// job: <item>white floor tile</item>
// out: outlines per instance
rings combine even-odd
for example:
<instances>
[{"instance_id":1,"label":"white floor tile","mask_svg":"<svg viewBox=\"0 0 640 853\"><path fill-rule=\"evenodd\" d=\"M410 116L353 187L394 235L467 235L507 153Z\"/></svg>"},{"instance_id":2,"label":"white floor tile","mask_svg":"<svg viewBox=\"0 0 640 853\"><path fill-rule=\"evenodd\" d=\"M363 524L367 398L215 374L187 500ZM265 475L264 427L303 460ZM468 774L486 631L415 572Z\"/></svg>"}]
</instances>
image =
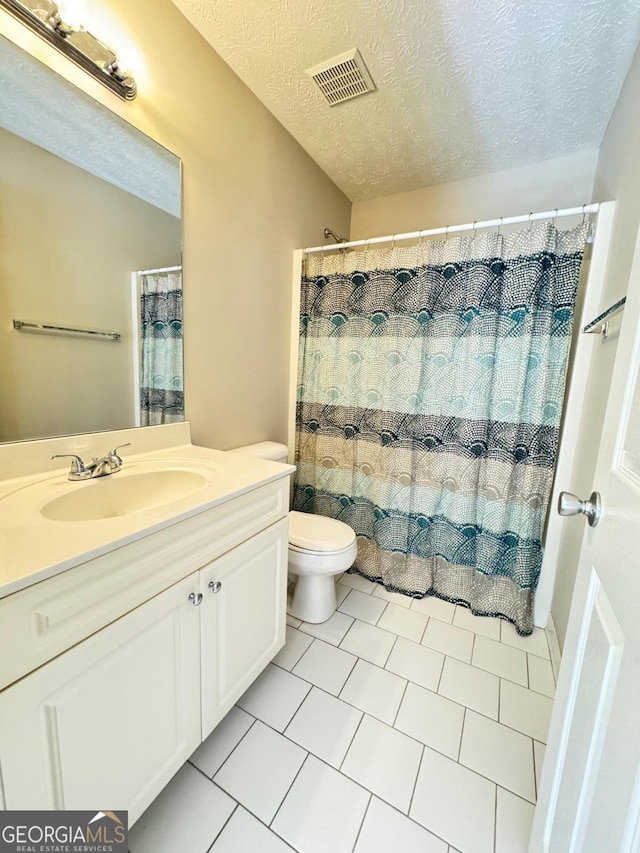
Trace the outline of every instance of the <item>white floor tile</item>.
<instances>
[{"instance_id":1,"label":"white floor tile","mask_svg":"<svg viewBox=\"0 0 640 853\"><path fill-rule=\"evenodd\" d=\"M281 732L284 730L300 706L310 689L310 685L288 672L273 664L269 664L263 672L243 695L237 703L239 707Z\"/></svg>"},{"instance_id":2,"label":"white floor tile","mask_svg":"<svg viewBox=\"0 0 640 853\"><path fill-rule=\"evenodd\" d=\"M474 633L435 619L429 619L421 644L467 663L471 663L472 652L474 641Z\"/></svg>"},{"instance_id":3,"label":"white floor tile","mask_svg":"<svg viewBox=\"0 0 640 853\"><path fill-rule=\"evenodd\" d=\"M534 812L534 806L524 800L505 790L497 788L496 841L495 853L527 853L528 849Z\"/></svg>"},{"instance_id":4,"label":"white floor tile","mask_svg":"<svg viewBox=\"0 0 640 853\"><path fill-rule=\"evenodd\" d=\"M309 623L303 622L300 626L300 631L334 645L339 645L354 621L353 617L348 616L336 610L329 619L322 623ZM349 590L345 593L348 594Z\"/></svg>"},{"instance_id":5,"label":"white floor tile","mask_svg":"<svg viewBox=\"0 0 640 853\"><path fill-rule=\"evenodd\" d=\"M404 813L408 811L417 775L422 753L422 745L413 739L369 716L365 715L360 725L340 771Z\"/></svg>"},{"instance_id":6,"label":"white floor tile","mask_svg":"<svg viewBox=\"0 0 640 853\"><path fill-rule=\"evenodd\" d=\"M533 760L533 745L531 739L511 729L472 711L466 713L460 753L460 763L530 801L535 803L535 780Z\"/></svg>"},{"instance_id":7,"label":"white floor tile","mask_svg":"<svg viewBox=\"0 0 640 853\"><path fill-rule=\"evenodd\" d=\"M336 583L336 591L337 605L339 606L349 593L351 588L346 586L341 583Z\"/></svg>"},{"instance_id":8,"label":"white floor tile","mask_svg":"<svg viewBox=\"0 0 640 853\"><path fill-rule=\"evenodd\" d=\"M507 679L527 687L528 681L526 654L520 650L478 635L475 642L472 661L473 665Z\"/></svg>"},{"instance_id":9,"label":"white floor tile","mask_svg":"<svg viewBox=\"0 0 640 853\"><path fill-rule=\"evenodd\" d=\"M269 825L306 757L305 751L289 740L258 721L254 725L216 775L215 782L262 821ZM175 849L186 849L184 845Z\"/></svg>"},{"instance_id":10,"label":"white floor tile","mask_svg":"<svg viewBox=\"0 0 640 853\"><path fill-rule=\"evenodd\" d=\"M446 657L438 692L452 700L496 720L498 719L500 679L494 675L453 658Z\"/></svg>"},{"instance_id":11,"label":"white floor tile","mask_svg":"<svg viewBox=\"0 0 640 853\"><path fill-rule=\"evenodd\" d=\"M328 692L337 695L343 687L357 660L354 656L320 640L316 639L312 644L293 670L295 674Z\"/></svg>"},{"instance_id":12,"label":"white floor tile","mask_svg":"<svg viewBox=\"0 0 640 853\"><path fill-rule=\"evenodd\" d=\"M246 810L239 805L212 848L210 853L259 853L291 853L292 849Z\"/></svg>"},{"instance_id":13,"label":"white floor tile","mask_svg":"<svg viewBox=\"0 0 640 853\"><path fill-rule=\"evenodd\" d=\"M531 654L537 655L546 659L550 659L550 655L545 631L540 628L534 628L532 634L524 637L519 635L512 624L502 620L501 623L501 641L506 644Z\"/></svg>"},{"instance_id":14,"label":"white floor tile","mask_svg":"<svg viewBox=\"0 0 640 853\"><path fill-rule=\"evenodd\" d=\"M545 745L539 742L534 740L534 758L536 781L536 788L537 796L539 795L540 787L540 783L544 760L545 752Z\"/></svg>"},{"instance_id":15,"label":"white floor tile","mask_svg":"<svg viewBox=\"0 0 640 853\"><path fill-rule=\"evenodd\" d=\"M458 605L454 614L453 624L457 626L497 641L500 641L500 626L501 620L495 617L486 617L474 615L469 608Z\"/></svg>"},{"instance_id":16,"label":"white floor tile","mask_svg":"<svg viewBox=\"0 0 640 853\"><path fill-rule=\"evenodd\" d=\"M401 701L407 682L398 676L362 660L358 660L340 695L341 699L388 724L392 725Z\"/></svg>"},{"instance_id":17,"label":"white floor tile","mask_svg":"<svg viewBox=\"0 0 640 853\"><path fill-rule=\"evenodd\" d=\"M286 641L285 645L276 656L273 660L274 663L283 668L290 671L295 665L304 653L313 640L313 638L287 625L286 632Z\"/></svg>"},{"instance_id":18,"label":"white floor tile","mask_svg":"<svg viewBox=\"0 0 640 853\"><path fill-rule=\"evenodd\" d=\"M272 829L300 853L351 853L370 797L369 793L352 781L312 756L309 756L272 824Z\"/></svg>"},{"instance_id":19,"label":"white floor tile","mask_svg":"<svg viewBox=\"0 0 640 853\"><path fill-rule=\"evenodd\" d=\"M427 596L421 599L413 599L411 605L411 609L444 622L452 623L455 613L456 605L433 596Z\"/></svg>"},{"instance_id":20,"label":"white floor tile","mask_svg":"<svg viewBox=\"0 0 640 853\"><path fill-rule=\"evenodd\" d=\"M192 853L206 853L235 808L235 802L190 764L186 764L163 790L131 829L129 836L129 850L133 853L173 853L177 850L188 850Z\"/></svg>"},{"instance_id":21,"label":"white floor tile","mask_svg":"<svg viewBox=\"0 0 640 853\"><path fill-rule=\"evenodd\" d=\"M447 844L420 826L379 799L372 797L355 849L354 853L419 853L447 853Z\"/></svg>"},{"instance_id":22,"label":"white floor tile","mask_svg":"<svg viewBox=\"0 0 640 853\"><path fill-rule=\"evenodd\" d=\"M255 721L254 717L237 707L233 707L191 757L190 761L211 779Z\"/></svg>"},{"instance_id":23,"label":"white floor tile","mask_svg":"<svg viewBox=\"0 0 640 853\"><path fill-rule=\"evenodd\" d=\"M381 584L377 584L372 594L388 602L393 603L406 609L410 608L413 599L409 596L399 593L389 592Z\"/></svg>"},{"instance_id":24,"label":"white floor tile","mask_svg":"<svg viewBox=\"0 0 640 853\"><path fill-rule=\"evenodd\" d=\"M347 572L342 575L340 582L343 585L363 592L370 595L373 593L378 584L374 583L361 575Z\"/></svg>"},{"instance_id":25,"label":"white floor tile","mask_svg":"<svg viewBox=\"0 0 640 853\"><path fill-rule=\"evenodd\" d=\"M286 623L290 626L296 628L302 624L300 620L287 613L286 619Z\"/></svg>"},{"instance_id":26,"label":"white floor tile","mask_svg":"<svg viewBox=\"0 0 640 853\"><path fill-rule=\"evenodd\" d=\"M396 638L395 634L360 620L356 620L340 644L341 648L383 668L388 659Z\"/></svg>"},{"instance_id":27,"label":"white floor tile","mask_svg":"<svg viewBox=\"0 0 640 853\"><path fill-rule=\"evenodd\" d=\"M554 701L548 697L503 680L501 684L500 713L500 722L517 730L541 742L546 743L551 714Z\"/></svg>"},{"instance_id":28,"label":"white floor tile","mask_svg":"<svg viewBox=\"0 0 640 853\"><path fill-rule=\"evenodd\" d=\"M305 749L338 769L345 756L362 717L362 712L314 686L286 730L285 734Z\"/></svg>"},{"instance_id":29,"label":"white floor tile","mask_svg":"<svg viewBox=\"0 0 640 853\"><path fill-rule=\"evenodd\" d=\"M386 602L383 600L368 594L352 589L350 593L339 606L340 611L361 620L372 624L376 624L386 607Z\"/></svg>"},{"instance_id":30,"label":"white floor tile","mask_svg":"<svg viewBox=\"0 0 640 853\"><path fill-rule=\"evenodd\" d=\"M435 834L465 853L494 853L494 834L496 787L493 783L437 752L425 747L424 754L409 815Z\"/></svg>"},{"instance_id":31,"label":"white floor tile","mask_svg":"<svg viewBox=\"0 0 640 853\"><path fill-rule=\"evenodd\" d=\"M443 654L403 638L398 638L385 667L388 670L402 677L433 691L437 690L445 658Z\"/></svg>"},{"instance_id":32,"label":"white floor tile","mask_svg":"<svg viewBox=\"0 0 640 853\"><path fill-rule=\"evenodd\" d=\"M428 619L424 614L402 607L395 604L389 603L386 609L378 621L378 626L387 630L391 631L400 636L415 642L420 642L425 630Z\"/></svg>"},{"instance_id":33,"label":"white floor tile","mask_svg":"<svg viewBox=\"0 0 640 853\"><path fill-rule=\"evenodd\" d=\"M529 685L530 689L543 694L548 697L553 698L555 694L555 682L551 662L535 655L527 654L529 678Z\"/></svg>"},{"instance_id":34,"label":"white floor tile","mask_svg":"<svg viewBox=\"0 0 640 853\"><path fill-rule=\"evenodd\" d=\"M464 707L410 682L404 695L394 726L399 730L457 761L463 727Z\"/></svg>"}]
</instances>

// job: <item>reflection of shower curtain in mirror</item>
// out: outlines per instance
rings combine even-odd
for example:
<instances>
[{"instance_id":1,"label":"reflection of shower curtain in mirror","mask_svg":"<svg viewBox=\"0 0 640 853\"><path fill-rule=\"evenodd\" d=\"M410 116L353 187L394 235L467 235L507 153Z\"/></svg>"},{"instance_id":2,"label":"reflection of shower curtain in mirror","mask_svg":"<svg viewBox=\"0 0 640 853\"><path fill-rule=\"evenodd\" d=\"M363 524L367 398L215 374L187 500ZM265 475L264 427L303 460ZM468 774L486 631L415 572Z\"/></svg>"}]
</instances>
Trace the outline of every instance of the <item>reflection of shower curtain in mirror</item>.
<instances>
[{"instance_id":1,"label":"reflection of shower curtain in mirror","mask_svg":"<svg viewBox=\"0 0 640 853\"><path fill-rule=\"evenodd\" d=\"M140 276L141 335L142 339L141 356L140 422L142 426L172 423L184 420L183 381L182 272L159 273Z\"/></svg>"},{"instance_id":2,"label":"reflection of shower curtain in mirror","mask_svg":"<svg viewBox=\"0 0 640 853\"><path fill-rule=\"evenodd\" d=\"M386 588L419 598L429 594L470 607L475 614L499 616L514 623L520 634L532 632L532 603L542 558L542 536L554 471L575 299L587 226L559 233L550 223L507 235L492 233L426 243L415 247L350 252L338 256L308 256L302 286L294 508L341 519L353 527L359 540L355 570Z\"/></svg>"}]
</instances>

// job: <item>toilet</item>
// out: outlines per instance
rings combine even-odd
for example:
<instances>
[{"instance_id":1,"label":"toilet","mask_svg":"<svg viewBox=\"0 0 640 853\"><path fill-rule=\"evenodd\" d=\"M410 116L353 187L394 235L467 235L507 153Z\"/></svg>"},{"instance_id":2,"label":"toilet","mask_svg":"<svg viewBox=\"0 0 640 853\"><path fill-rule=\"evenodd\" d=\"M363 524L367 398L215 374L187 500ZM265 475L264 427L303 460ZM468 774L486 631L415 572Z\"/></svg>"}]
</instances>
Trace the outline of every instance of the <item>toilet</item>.
<instances>
[{"instance_id":1,"label":"toilet","mask_svg":"<svg viewBox=\"0 0 640 853\"><path fill-rule=\"evenodd\" d=\"M335 576L351 567L356 559L357 547L355 532L349 526L338 520L314 514L290 511L289 519L288 572L296 580L294 592L288 608L291 615L305 622L320 623L330 618L337 606L335 583ZM286 463L288 458L288 449L284 444L266 441L237 448L230 452L243 454L279 462Z\"/></svg>"}]
</instances>

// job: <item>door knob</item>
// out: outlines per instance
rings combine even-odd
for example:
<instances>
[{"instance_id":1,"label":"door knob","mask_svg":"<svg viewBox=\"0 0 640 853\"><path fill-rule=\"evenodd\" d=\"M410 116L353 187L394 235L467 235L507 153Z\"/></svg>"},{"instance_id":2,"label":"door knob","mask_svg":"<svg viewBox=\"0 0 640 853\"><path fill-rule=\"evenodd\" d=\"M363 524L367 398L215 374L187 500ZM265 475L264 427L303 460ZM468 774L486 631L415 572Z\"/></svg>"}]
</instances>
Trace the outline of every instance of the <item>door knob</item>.
<instances>
[{"instance_id":1,"label":"door knob","mask_svg":"<svg viewBox=\"0 0 640 853\"><path fill-rule=\"evenodd\" d=\"M219 593L222 587L222 583L220 581L216 581L216 582L211 581L208 585L209 589L215 594Z\"/></svg>"},{"instance_id":2,"label":"door knob","mask_svg":"<svg viewBox=\"0 0 640 853\"><path fill-rule=\"evenodd\" d=\"M571 493L563 491L559 494L558 505L558 513L562 516L572 516L582 514L586 516L590 527L596 527L602 515L601 497L598 491L593 491L588 500L584 501Z\"/></svg>"},{"instance_id":3,"label":"door knob","mask_svg":"<svg viewBox=\"0 0 640 853\"><path fill-rule=\"evenodd\" d=\"M192 593L188 596L188 600L195 606L198 606L202 604L203 598L203 593Z\"/></svg>"}]
</instances>

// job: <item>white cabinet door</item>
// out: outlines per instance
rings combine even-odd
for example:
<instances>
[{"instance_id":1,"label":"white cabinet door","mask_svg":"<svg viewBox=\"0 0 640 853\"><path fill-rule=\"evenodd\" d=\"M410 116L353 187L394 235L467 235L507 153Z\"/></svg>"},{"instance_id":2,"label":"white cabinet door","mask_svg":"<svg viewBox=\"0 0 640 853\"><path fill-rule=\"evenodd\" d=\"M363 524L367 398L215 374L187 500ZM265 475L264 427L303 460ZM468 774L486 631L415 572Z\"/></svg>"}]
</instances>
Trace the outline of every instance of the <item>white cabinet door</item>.
<instances>
[{"instance_id":1,"label":"white cabinet door","mask_svg":"<svg viewBox=\"0 0 640 853\"><path fill-rule=\"evenodd\" d=\"M201 570L201 589L204 599L201 609L202 628L202 735L204 739L284 644L286 617L288 522L286 517Z\"/></svg>"},{"instance_id":2,"label":"white cabinet door","mask_svg":"<svg viewBox=\"0 0 640 853\"><path fill-rule=\"evenodd\" d=\"M200 743L200 609L198 605L198 577L195 573L28 676L0 694L0 771L8 809L64 809L127 810L132 824Z\"/></svg>"}]
</instances>

